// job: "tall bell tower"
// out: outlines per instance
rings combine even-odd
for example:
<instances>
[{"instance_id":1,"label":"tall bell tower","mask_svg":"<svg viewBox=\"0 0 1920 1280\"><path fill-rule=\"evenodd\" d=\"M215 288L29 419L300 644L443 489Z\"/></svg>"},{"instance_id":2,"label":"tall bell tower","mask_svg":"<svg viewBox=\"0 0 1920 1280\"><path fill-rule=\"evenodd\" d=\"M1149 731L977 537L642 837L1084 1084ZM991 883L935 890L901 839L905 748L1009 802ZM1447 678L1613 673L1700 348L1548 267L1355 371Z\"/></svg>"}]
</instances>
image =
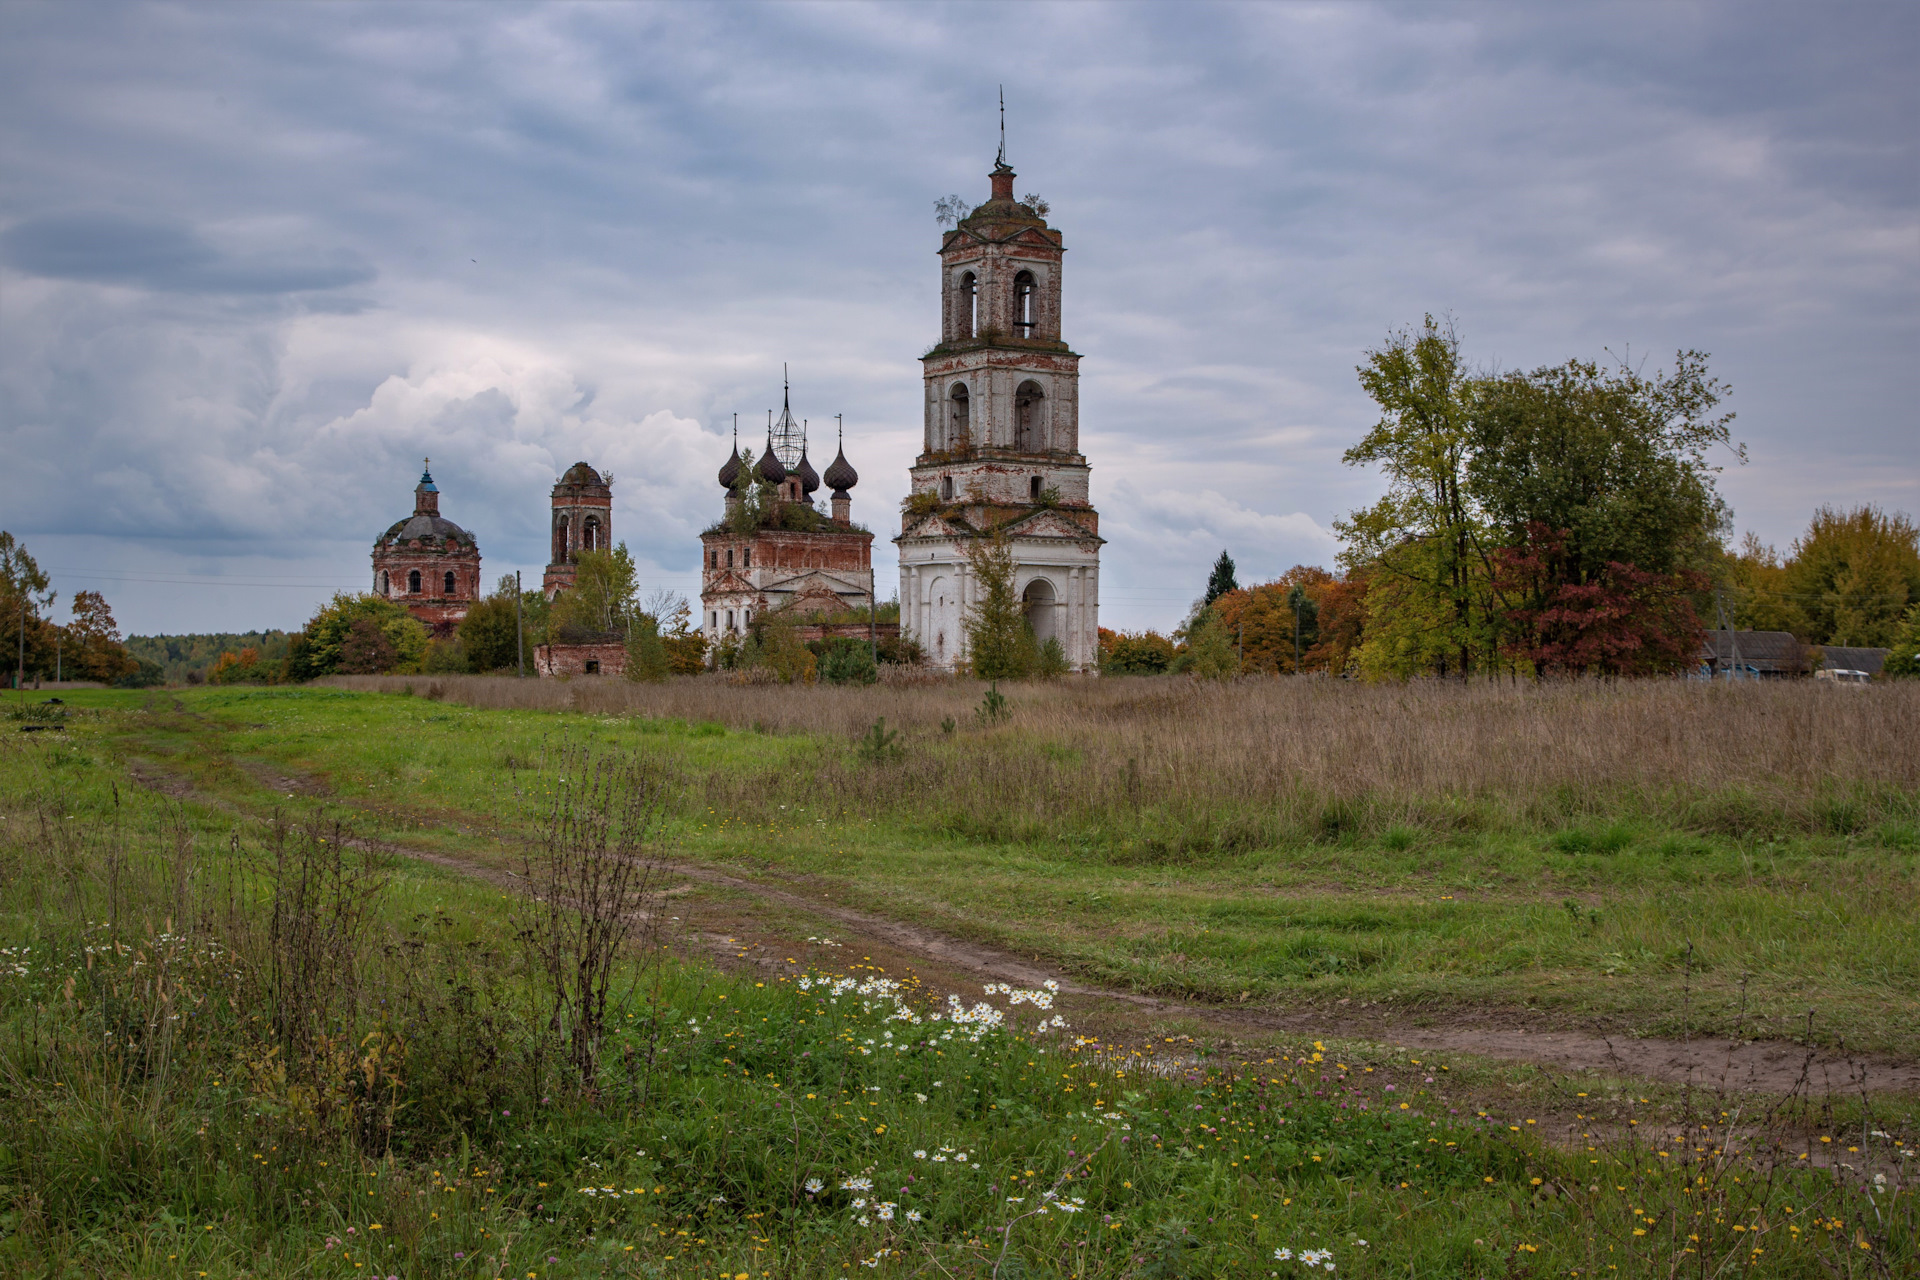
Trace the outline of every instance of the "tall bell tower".
<instances>
[{"instance_id":1,"label":"tall bell tower","mask_svg":"<svg viewBox=\"0 0 1920 1280\"><path fill-rule=\"evenodd\" d=\"M911 488L899 538L903 630L937 666L952 667L966 660L965 622L977 595L966 555L968 543L997 534L1006 539L1015 565L1015 583L1037 641L1057 640L1073 670L1098 669L1098 516L1090 503L1090 469L1079 449L1078 356L1061 338L1063 236L1046 222L1044 204L1017 201L1004 146L990 177L991 195L943 236L940 342L923 357L924 450L910 470Z\"/></svg>"}]
</instances>

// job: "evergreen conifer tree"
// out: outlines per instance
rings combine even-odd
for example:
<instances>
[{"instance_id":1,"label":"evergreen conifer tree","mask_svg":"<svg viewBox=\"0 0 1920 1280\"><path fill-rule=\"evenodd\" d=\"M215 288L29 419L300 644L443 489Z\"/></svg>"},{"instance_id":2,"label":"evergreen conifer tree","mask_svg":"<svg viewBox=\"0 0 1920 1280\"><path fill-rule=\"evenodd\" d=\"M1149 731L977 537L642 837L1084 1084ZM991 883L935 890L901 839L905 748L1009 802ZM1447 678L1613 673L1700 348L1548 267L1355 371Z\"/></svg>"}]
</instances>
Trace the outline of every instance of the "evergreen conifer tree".
<instances>
[{"instance_id":1,"label":"evergreen conifer tree","mask_svg":"<svg viewBox=\"0 0 1920 1280\"><path fill-rule=\"evenodd\" d=\"M1212 569L1208 581L1203 603L1209 606L1222 595L1238 589L1235 562L1224 548Z\"/></svg>"},{"instance_id":2,"label":"evergreen conifer tree","mask_svg":"<svg viewBox=\"0 0 1920 1280\"><path fill-rule=\"evenodd\" d=\"M990 680L1020 678L1032 673L1038 653L1014 586L1014 568L1011 551L1003 536L997 534L971 542L967 548L968 563L975 582L975 600L965 620L970 662L975 677Z\"/></svg>"}]
</instances>

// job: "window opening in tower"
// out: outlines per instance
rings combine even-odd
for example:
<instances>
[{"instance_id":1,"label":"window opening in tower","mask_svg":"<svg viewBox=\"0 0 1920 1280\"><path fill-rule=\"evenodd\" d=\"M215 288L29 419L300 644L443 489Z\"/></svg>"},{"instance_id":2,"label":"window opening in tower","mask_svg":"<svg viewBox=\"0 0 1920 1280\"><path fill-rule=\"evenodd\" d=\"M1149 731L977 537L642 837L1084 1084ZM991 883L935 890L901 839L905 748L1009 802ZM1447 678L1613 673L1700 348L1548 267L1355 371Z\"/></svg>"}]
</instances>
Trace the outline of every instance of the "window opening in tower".
<instances>
[{"instance_id":1,"label":"window opening in tower","mask_svg":"<svg viewBox=\"0 0 1920 1280\"><path fill-rule=\"evenodd\" d=\"M1014 285L1014 307L1013 328L1018 336L1031 338L1034 330L1034 302L1035 278L1031 272L1023 270L1016 275Z\"/></svg>"},{"instance_id":2,"label":"window opening in tower","mask_svg":"<svg viewBox=\"0 0 1920 1280\"><path fill-rule=\"evenodd\" d=\"M965 383L956 383L950 392L951 402L950 432L947 446L949 451L964 449L968 442L970 431L970 396Z\"/></svg>"},{"instance_id":3,"label":"window opening in tower","mask_svg":"<svg viewBox=\"0 0 1920 1280\"><path fill-rule=\"evenodd\" d=\"M1015 402L1015 449L1028 453L1039 449L1039 431L1040 405L1044 394L1036 382L1029 380L1022 383L1016 391Z\"/></svg>"},{"instance_id":4,"label":"window opening in tower","mask_svg":"<svg viewBox=\"0 0 1920 1280\"><path fill-rule=\"evenodd\" d=\"M408 577L408 588L410 594L420 594L422 590L422 578L419 570L411 570Z\"/></svg>"},{"instance_id":5,"label":"window opening in tower","mask_svg":"<svg viewBox=\"0 0 1920 1280\"><path fill-rule=\"evenodd\" d=\"M454 595L456 590L455 575L453 572L449 571L444 574L444 589L443 594L448 595Z\"/></svg>"}]
</instances>

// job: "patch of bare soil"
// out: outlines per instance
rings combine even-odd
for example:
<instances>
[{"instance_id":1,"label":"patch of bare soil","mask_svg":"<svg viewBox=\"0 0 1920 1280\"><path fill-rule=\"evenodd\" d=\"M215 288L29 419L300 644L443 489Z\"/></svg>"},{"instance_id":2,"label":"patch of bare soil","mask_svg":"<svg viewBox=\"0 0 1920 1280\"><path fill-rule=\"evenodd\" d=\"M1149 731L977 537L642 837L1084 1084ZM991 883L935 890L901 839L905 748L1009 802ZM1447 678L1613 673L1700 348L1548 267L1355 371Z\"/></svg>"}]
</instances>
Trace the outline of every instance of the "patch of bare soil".
<instances>
[{"instance_id":1,"label":"patch of bare soil","mask_svg":"<svg viewBox=\"0 0 1920 1280\"><path fill-rule=\"evenodd\" d=\"M1061 979L1061 991L1083 1003L1120 1005L1156 1020L1188 1018L1243 1037L1254 1029L1362 1038L1397 1046L1527 1062L1564 1071L1594 1070L1602 1073L1742 1091L1781 1094L1809 1085L1816 1089L1920 1092L1920 1064L1867 1056L1830 1054L1782 1041L1680 1040L1605 1036L1559 1029L1455 1025L1438 1029L1315 1011L1211 1006L1140 995ZM838 940L869 955L876 947L972 982L1001 981L1031 986L1055 974L1021 957L916 926L736 877L705 866L674 864L671 870L689 879L733 890L837 923L846 933Z\"/></svg>"},{"instance_id":2,"label":"patch of bare soil","mask_svg":"<svg viewBox=\"0 0 1920 1280\"><path fill-rule=\"evenodd\" d=\"M290 771L281 766L259 761L235 759L233 763L262 787L288 797L298 796L320 798L331 796L333 790L323 780L299 771Z\"/></svg>"},{"instance_id":3,"label":"patch of bare soil","mask_svg":"<svg viewBox=\"0 0 1920 1280\"><path fill-rule=\"evenodd\" d=\"M194 789L190 781L148 760L136 758L127 761L128 775L140 786L167 796L175 800L183 800L193 793Z\"/></svg>"}]
</instances>

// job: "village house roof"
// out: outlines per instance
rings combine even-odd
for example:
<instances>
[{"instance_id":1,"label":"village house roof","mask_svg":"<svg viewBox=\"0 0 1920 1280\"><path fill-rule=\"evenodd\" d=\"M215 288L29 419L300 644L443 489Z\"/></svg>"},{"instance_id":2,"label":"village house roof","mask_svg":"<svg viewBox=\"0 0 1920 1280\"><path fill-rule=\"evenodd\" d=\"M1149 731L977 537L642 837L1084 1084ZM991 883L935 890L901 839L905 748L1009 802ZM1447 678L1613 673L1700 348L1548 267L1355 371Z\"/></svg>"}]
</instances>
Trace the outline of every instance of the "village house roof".
<instances>
[{"instance_id":1,"label":"village house roof","mask_svg":"<svg viewBox=\"0 0 1920 1280\"><path fill-rule=\"evenodd\" d=\"M1879 675L1892 651L1885 648L1838 646L1821 646L1821 667L1830 670L1850 670L1863 672L1871 677Z\"/></svg>"},{"instance_id":2,"label":"village house roof","mask_svg":"<svg viewBox=\"0 0 1920 1280\"><path fill-rule=\"evenodd\" d=\"M1720 629L1706 631L1700 660L1725 669L1733 664L1736 652L1739 664L1763 673L1789 673L1805 670L1806 648L1792 633L1776 631L1732 631Z\"/></svg>"}]
</instances>

